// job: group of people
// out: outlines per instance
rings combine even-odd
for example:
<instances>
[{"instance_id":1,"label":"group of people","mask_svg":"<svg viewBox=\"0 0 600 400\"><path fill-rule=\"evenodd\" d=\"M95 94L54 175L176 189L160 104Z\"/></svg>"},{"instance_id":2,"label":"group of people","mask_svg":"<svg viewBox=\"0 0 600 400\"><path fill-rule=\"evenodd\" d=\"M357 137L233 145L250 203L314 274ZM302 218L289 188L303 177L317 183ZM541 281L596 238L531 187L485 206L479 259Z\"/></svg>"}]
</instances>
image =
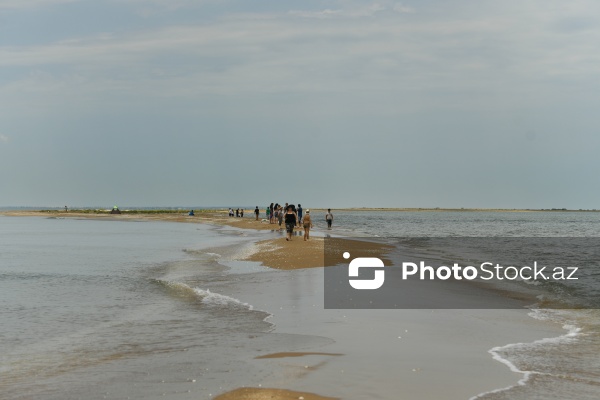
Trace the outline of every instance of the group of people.
<instances>
[{"instance_id":1,"label":"group of people","mask_svg":"<svg viewBox=\"0 0 600 400\"><path fill-rule=\"evenodd\" d=\"M229 208L229 217L242 217L242 219L244 215L244 211L243 207L242 209L239 208L234 211L232 208Z\"/></svg>"},{"instance_id":2,"label":"group of people","mask_svg":"<svg viewBox=\"0 0 600 400\"><path fill-rule=\"evenodd\" d=\"M303 210L300 203L297 208L294 204L285 203L285 207L276 203L272 203L265 209L266 217L270 224L277 224L281 227L283 222L285 223L286 231L286 240L291 242L293 233L295 227L302 227L304 230L304 241L309 240L310 234L310 230L313 226L312 220L309 209L305 210L307 214L303 215ZM329 208L325 218L329 229L331 229L333 220L333 216ZM254 211L257 222L259 219L260 211L257 205Z\"/></svg>"}]
</instances>

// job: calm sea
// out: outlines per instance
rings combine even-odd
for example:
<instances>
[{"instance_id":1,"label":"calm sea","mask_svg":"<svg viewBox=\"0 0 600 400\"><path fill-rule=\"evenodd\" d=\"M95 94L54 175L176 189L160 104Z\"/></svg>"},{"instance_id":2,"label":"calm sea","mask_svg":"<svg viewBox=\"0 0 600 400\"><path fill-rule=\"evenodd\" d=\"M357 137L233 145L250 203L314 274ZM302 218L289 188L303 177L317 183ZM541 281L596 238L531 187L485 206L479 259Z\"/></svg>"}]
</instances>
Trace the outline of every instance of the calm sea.
<instances>
[{"instance_id":1,"label":"calm sea","mask_svg":"<svg viewBox=\"0 0 600 400\"><path fill-rule=\"evenodd\" d=\"M217 245L240 249L250 239L234 231L218 233L207 225L158 222L130 222L43 218L0 217L0 398L7 399L135 398L142 399L162 398L176 394L181 398L206 398L230 388L232 382L249 385L270 372L240 367L235 359L252 359L264 336L273 327L264 319L270 315L219 293L230 281L225 267L216 261L219 255L201 250Z\"/></svg>"},{"instance_id":2,"label":"calm sea","mask_svg":"<svg viewBox=\"0 0 600 400\"><path fill-rule=\"evenodd\" d=\"M252 265L241 273L223 260L233 260L250 249L254 241L276 235L271 232L244 231L203 225L160 222L130 222L45 218L0 217L0 392L5 399L133 398L150 399L172 396L183 399L209 398L213 394L259 381L268 382L274 371L254 364L246 365L238 360L252 359L267 347L274 352L290 350L290 337L270 335L269 310L255 310L252 306L227 295L229 287L261 275L277 280L277 274L268 275L263 267ZM575 310L531 311L532 318L555 320L565 327L565 335L533 343L513 344L489 350L516 370L529 372L521 384L507 390L480 395L485 399L597 399L600 392L600 314L596 308ZM334 233L343 236L418 237L435 236L518 237L600 237L600 213L404 212L338 212L334 211ZM324 215L314 211L315 226L326 234Z\"/></svg>"}]
</instances>

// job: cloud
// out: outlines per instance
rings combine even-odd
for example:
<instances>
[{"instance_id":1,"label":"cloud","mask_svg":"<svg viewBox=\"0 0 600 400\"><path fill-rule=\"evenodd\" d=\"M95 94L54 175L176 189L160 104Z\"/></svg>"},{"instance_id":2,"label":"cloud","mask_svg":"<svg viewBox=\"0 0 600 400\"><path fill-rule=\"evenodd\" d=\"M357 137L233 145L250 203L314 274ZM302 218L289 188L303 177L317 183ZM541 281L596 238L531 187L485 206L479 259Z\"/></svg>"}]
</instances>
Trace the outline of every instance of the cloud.
<instances>
[{"instance_id":1,"label":"cloud","mask_svg":"<svg viewBox=\"0 0 600 400\"><path fill-rule=\"evenodd\" d=\"M118 3L128 3L136 7L136 13L144 18L157 16L162 14L184 9L195 9L200 8L206 5L213 5L222 0L112 0Z\"/></svg>"},{"instance_id":2,"label":"cloud","mask_svg":"<svg viewBox=\"0 0 600 400\"><path fill-rule=\"evenodd\" d=\"M0 142L7 142L9 141L9 137L3 134L0 134Z\"/></svg>"},{"instance_id":3,"label":"cloud","mask_svg":"<svg viewBox=\"0 0 600 400\"><path fill-rule=\"evenodd\" d=\"M393 6L393 10L399 13L412 13L416 12L414 8L409 6L406 6L401 3L398 3Z\"/></svg>"},{"instance_id":4,"label":"cloud","mask_svg":"<svg viewBox=\"0 0 600 400\"><path fill-rule=\"evenodd\" d=\"M314 11L298 10L289 11L289 15L304 18L328 19L331 18L358 18L373 17L380 13L388 12L403 13L414 13L415 9L411 7L403 5L402 3L394 3L390 1L379 1L376 2L364 4L364 2L354 3L345 3L343 8L335 9L327 9Z\"/></svg>"},{"instance_id":5,"label":"cloud","mask_svg":"<svg viewBox=\"0 0 600 400\"><path fill-rule=\"evenodd\" d=\"M54 99L61 98L80 107L115 101L128 105L132 99L181 99L195 101L210 99L279 95L283 97L326 95L366 104L368 96L377 99L383 110L394 110L404 107L414 109L426 104L445 104L449 107L480 106L483 99L501 104L539 104L557 97L562 88L571 88L572 93L591 93L598 76L597 66L600 62L600 40L592 33L576 37L556 35L553 24L561 10L516 17L515 7L504 6L499 10L469 10L468 16L421 9L416 14L397 2L378 2L361 8L358 3L344 2L337 10L309 11L308 17L284 11L255 14L229 14L195 24L177 24L132 32L122 31L57 41L52 44L0 47L0 66L18 72L0 84L0 108L27 110L33 104L40 110L65 104ZM586 84L586 91L572 85L576 81Z\"/></svg>"},{"instance_id":6,"label":"cloud","mask_svg":"<svg viewBox=\"0 0 600 400\"><path fill-rule=\"evenodd\" d=\"M326 9L325 10L315 11L311 11L293 10L289 11L289 15L304 18L314 18L321 19L330 18L343 15L343 11L339 9L336 10Z\"/></svg>"}]
</instances>

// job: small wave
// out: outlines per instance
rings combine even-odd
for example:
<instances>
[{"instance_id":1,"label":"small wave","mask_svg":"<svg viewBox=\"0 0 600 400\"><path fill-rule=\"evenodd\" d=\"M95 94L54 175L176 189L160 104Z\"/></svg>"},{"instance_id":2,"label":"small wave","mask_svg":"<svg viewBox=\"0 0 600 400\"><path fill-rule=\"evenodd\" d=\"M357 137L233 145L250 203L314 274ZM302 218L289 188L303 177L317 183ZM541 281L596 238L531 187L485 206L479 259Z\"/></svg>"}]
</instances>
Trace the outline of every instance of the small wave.
<instances>
[{"instance_id":1,"label":"small wave","mask_svg":"<svg viewBox=\"0 0 600 400\"><path fill-rule=\"evenodd\" d=\"M192 297L196 299L201 299L203 304L217 306L231 306L242 307L251 311L253 310L253 306L249 304L229 296L210 291L209 289L193 288L184 283L173 281L157 279L152 279L152 281L160 285L179 297Z\"/></svg>"},{"instance_id":2,"label":"small wave","mask_svg":"<svg viewBox=\"0 0 600 400\"><path fill-rule=\"evenodd\" d=\"M193 289L189 286L183 283L168 280L160 279L151 279L151 281L166 289L170 293L180 298L195 299L197 298L197 296Z\"/></svg>"},{"instance_id":3,"label":"small wave","mask_svg":"<svg viewBox=\"0 0 600 400\"><path fill-rule=\"evenodd\" d=\"M236 306L240 306L248 309L249 310L253 310L253 306L247 303L241 301L232 297L214 292L212 292L208 289L206 290L198 288L193 289L196 294L202 298L203 303L210 305L227 306L233 305Z\"/></svg>"},{"instance_id":4,"label":"small wave","mask_svg":"<svg viewBox=\"0 0 600 400\"><path fill-rule=\"evenodd\" d=\"M222 257L222 255L214 252L210 252L202 250L196 249L191 249L183 248L182 250L183 252L191 255L202 256L207 257L211 259L218 259Z\"/></svg>"},{"instance_id":5,"label":"small wave","mask_svg":"<svg viewBox=\"0 0 600 400\"><path fill-rule=\"evenodd\" d=\"M517 386L524 386L532 375L552 375L546 373L535 371L527 371L521 370L509 360L499 354L504 350L521 347L529 347L546 346L549 344L559 344L573 342L581 333L582 329L572 324L563 324L563 327L568 333L555 337L541 339L528 343L515 343L494 347L488 351L492 356L493 359L507 366L513 372L518 373L524 376L514 385L485 392L472 397L468 400L473 400L481 398L487 395L505 391ZM559 310L557 310L537 309L532 309L528 315L535 319L545 321L549 320L557 322L556 316L552 314Z\"/></svg>"}]
</instances>

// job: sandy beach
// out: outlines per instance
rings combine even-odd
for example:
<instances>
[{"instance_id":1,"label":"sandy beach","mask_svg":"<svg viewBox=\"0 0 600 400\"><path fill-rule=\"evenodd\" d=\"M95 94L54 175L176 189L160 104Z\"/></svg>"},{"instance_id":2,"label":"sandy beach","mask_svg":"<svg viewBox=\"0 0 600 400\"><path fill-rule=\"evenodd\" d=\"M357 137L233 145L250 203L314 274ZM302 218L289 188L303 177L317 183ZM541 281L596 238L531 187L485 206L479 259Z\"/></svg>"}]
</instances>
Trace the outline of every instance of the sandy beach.
<instances>
[{"instance_id":1,"label":"sandy beach","mask_svg":"<svg viewBox=\"0 0 600 400\"><path fill-rule=\"evenodd\" d=\"M300 235L291 241L286 241L282 239L271 239L257 242L258 250L244 260L256 261L268 267L285 270L311 268L317 268L334 265L339 262L343 261L341 258L325 257L324 241L323 237L314 237L305 242ZM380 244L357 240L349 240L345 242L350 244L355 254L365 257L377 257L387 261L386 253L390 248Z\"/></svg>"}]
</instances>

